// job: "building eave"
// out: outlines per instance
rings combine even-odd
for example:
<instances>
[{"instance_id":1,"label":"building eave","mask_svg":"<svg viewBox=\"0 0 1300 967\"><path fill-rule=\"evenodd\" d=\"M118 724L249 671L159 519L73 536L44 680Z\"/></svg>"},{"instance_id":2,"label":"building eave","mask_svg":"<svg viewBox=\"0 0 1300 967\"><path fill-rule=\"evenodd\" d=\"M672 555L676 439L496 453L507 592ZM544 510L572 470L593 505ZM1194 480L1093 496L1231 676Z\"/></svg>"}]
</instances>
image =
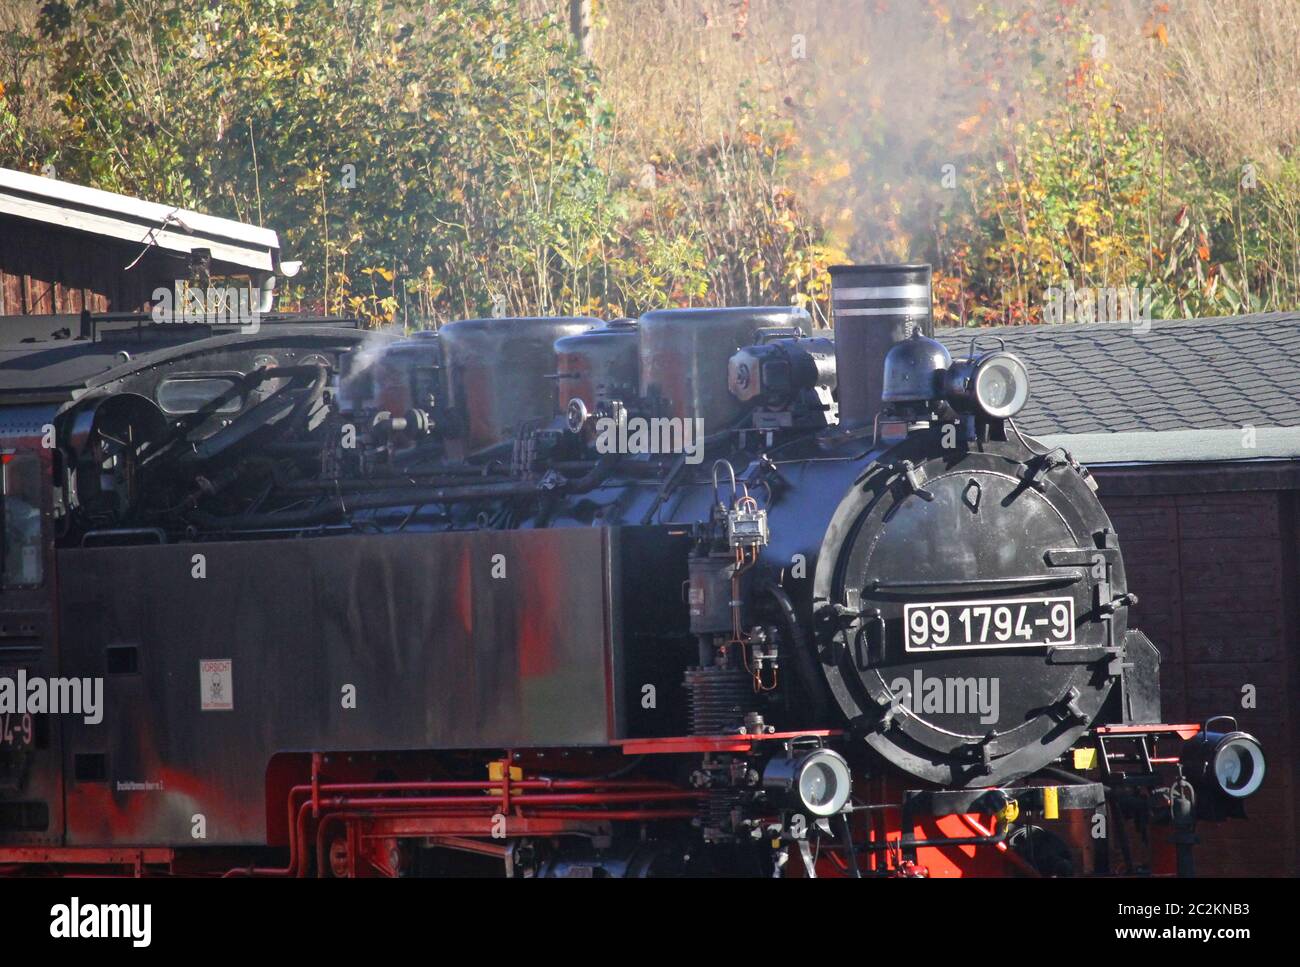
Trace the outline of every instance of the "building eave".
<instances>
[{"instance_id":1,"label":"building eave","mask_svg":"<svg viewBox=\"0 0 1300 967\"><path fill-rule=\"evenodd\" d=\"M214 260L251 272L275 273L279 266L279 242L275 231L227 219L0 167L0 214L140 245L188 255L206 249Z\"/></svg>"},{"instance_id":2,"label":"building eave","mask_svg":"<svg viewBox=\"0 0 1300 967\"><path fill-rule=\"evenodd\" d=\"M1177 463L1220 463L1300 459L1300 427L1262 427L1229 427L1212 429L1081 433L1044 435L1036 438L1042 445L1063 447L1086 465L1159 465Z\"/></svg>"}]
</instances>

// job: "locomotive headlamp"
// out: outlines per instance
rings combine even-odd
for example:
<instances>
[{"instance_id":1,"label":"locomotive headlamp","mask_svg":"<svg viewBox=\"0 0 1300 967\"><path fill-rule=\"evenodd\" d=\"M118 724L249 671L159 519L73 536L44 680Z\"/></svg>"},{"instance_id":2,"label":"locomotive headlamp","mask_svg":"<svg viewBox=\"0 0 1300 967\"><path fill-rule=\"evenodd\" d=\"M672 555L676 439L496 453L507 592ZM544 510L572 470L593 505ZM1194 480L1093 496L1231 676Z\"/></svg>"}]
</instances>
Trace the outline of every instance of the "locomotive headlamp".
<instances>
[{"instance_id":1,"label":"locomotive headlamp","mask_svg":"<svg viewBox=\"0 0 1300 967\"><path fill-rule=\"evenodd\" d=\"M1253 795L1261 786L1265 772L1265 761L1260 743L1248 733L1238 730L1236 721L1230 717L1219 717L1206 722L1201 732L1184 746L1180 761L1185 775L1197 789L1239 800ZM1214 731L1217 723L1229 723L1228 731Z\"/></svg>"},{"instance_id":2,"label":"locomotive headlamp","mask_svg":"<svg viewBox=\"0 0 1300 967\"><path fill-rule=\"evenodd\" d=\"M767 763L762 778L764 788L785 796L791 805L819 817L831 816L841 811L848 801L851 790L851 776L847 762L839 753L825 748L812 750L792 750L784 756L776 756Z\"/></svg>"},{"instance_id":3,"label":"locomotive headlamp","mask_svg":"<svg viewBox=\"0 0 1300 967\"><path fill-rule=\"evenodd\" d=\"M1023 408L1029 397L1029 378L1027 368L1015 355L998 349L970 359L957 361L949 370L946 387L948 400L956 409L967 412L975 411L991 419L1004 419L1014 416Z\"/></svg>"}]
</instances>

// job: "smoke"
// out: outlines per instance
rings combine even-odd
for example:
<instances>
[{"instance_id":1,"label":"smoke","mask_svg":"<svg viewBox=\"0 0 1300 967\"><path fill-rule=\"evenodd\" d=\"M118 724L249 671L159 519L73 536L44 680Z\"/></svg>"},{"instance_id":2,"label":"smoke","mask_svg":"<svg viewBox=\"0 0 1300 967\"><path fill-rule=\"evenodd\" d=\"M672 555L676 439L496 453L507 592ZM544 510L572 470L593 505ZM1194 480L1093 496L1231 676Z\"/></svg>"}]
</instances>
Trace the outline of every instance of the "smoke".
<instances>
[{"instance_id":1,"label":"smoke","mask_svg":"<svg viewBox=\"0 0 1300 967\"><path fill-rule=\"evenodd\" d=\"M944 261L942 225L965 201L963 176L970 166L996 156L1020 119L1039 109L1053 72L1071 58L1066 39L1051 29L1062 0L1027 0L994 14L985 3L821 0L783 8L795 33L805 34L808 63L802 72L795 104L808 155L808 198L838 243L856 261Z\"/></svg>"},{"instance_id":2,"label":"smoke","mask_svg":"<svg viewBox=\"0 0 1300 967\"><path fill-rule=\"evenodd\" d=\"M961 175L976 157L985 157L1033 104L1043 78L1070 59L1054 18L1066 6L1078 17L1087 0L1012 0L1001 14L974 0L609 0L609 28L597 35L597 57L622 114L636 118L634 133L647 157L667 145L706 142L708 134L743 125L743 103L794 122L803 154L795 178L800 204L830 229L830 241L855 261L937 261L941 242L933 229L962 196Z\"/></svg>"},{"instance_id":3,"label":"smoke","mask_svg":"<svg viewBox=\"0 0 1300 967\"><path fill-rule=\"evenodd\" d=\"M404 336L404 329L399 326L389 326L368 331L362 344L351 352L352 360L349 378L360 376L377 363L387 348Z\"/></svg>"}]
</instances>

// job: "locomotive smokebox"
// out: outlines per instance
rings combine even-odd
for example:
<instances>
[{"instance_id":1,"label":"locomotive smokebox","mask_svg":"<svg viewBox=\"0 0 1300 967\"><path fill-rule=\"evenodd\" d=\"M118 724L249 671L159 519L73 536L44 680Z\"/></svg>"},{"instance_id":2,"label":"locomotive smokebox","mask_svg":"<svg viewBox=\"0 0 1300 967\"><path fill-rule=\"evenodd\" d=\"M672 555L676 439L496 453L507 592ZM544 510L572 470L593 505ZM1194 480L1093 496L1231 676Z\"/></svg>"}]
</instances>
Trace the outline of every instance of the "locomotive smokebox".
<instances>
[{"instance_id":1,"label":"locomotive smokebox","mask_svg":"<svg viewBox=\"0 0 1300 967\"><path fill-rule=\"evenodd\" d=\"M882 406L884 358L892 346L910 337L915 330L929 336L933 333L931 266L922 264L842 266L831 266L833 322L835 331L840 426L847 430L871 428Z\"/></svg>"}]
</instances>

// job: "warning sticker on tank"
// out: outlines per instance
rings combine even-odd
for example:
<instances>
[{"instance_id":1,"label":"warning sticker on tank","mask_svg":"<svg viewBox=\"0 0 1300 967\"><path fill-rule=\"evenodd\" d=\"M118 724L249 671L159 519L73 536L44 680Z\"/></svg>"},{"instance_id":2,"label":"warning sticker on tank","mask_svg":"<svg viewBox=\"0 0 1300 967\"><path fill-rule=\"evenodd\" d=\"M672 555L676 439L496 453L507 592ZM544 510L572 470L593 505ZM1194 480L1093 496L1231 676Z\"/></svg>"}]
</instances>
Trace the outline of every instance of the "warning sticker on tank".
<instances>
[{"instance_id":1,"label":"warning sticker on tank","mask_svg":"<svg viewBox=\"0 0 1300 967\"><path fill-rule=\"evenodd\" d=\"M233 702L232 659L201 659L200 664L201 710L233 710Z\"/></svg>"}]
</instances>

